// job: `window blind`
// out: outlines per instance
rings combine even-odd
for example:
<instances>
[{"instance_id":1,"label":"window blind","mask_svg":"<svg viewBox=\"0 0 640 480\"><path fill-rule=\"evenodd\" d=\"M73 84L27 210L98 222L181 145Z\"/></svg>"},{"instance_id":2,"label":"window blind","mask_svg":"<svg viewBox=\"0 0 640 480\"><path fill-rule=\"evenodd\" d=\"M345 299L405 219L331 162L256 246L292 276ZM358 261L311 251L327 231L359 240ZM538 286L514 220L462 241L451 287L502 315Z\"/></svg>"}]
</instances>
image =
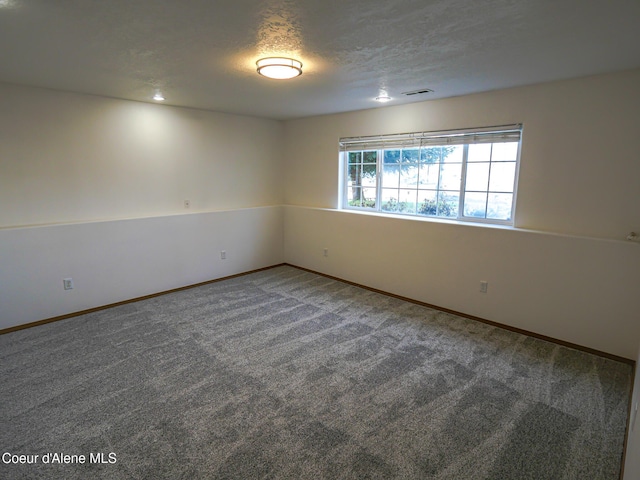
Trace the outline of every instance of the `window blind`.
<instances>
[{"instance_id":1,"label":"window blind","mask_svg":"<svg viewBox=\"0 0 640 480\"><path fill-rule=\"evenodd\" d=\"M374 136L353 137L341 138L339 142L341 151L353 151L404 148L417 148L430 146L471 144L501 142L516 142L520 140L522 128L522 123L502 126L458 130L427 132Z\"/></svg>"}]
</instances>

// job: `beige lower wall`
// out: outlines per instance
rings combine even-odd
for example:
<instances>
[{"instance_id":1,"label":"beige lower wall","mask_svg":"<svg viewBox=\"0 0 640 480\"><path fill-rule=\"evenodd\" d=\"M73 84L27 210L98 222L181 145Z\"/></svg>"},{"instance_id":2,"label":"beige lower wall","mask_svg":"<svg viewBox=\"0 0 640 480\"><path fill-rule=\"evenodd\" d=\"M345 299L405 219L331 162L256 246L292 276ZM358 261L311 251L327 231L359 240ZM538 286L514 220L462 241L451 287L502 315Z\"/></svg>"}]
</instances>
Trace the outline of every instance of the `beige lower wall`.
<instances>
[{"instance_id":1,"label":"beige lower wall","mask_svg":"<svg viewBox=\"0 0 640 480\"><path fill-rule=\"evenodd\" d=\"M636 358L640 329L637 314L640 309L640 297L637 290L637 276L640 271L640 245L629 242L578 237L520 230L388 217L327 209L287 206L285 210L284 258L286 262L396 294L630 359ZM479 293L480 280L489 281L487 294ZM325 247L330 252L326 258L323 254Z\"/></svg>"},{"instance_id":2,"label":"beige lower wall","mask_svg":"<svg viewBox=\"0 0 640 480\"><path fill-rule=\"evenodd\" d=\"M274 206L214 212L134 219L22 228L0 229L0 286L0 329L6 328L113 303L273 265L283 263L283 206ZM73 278L75 286L73 290L64 291L62 278ZM226 250L226 260L220 258L220 250Z\"/></svg>"}]
</instances>

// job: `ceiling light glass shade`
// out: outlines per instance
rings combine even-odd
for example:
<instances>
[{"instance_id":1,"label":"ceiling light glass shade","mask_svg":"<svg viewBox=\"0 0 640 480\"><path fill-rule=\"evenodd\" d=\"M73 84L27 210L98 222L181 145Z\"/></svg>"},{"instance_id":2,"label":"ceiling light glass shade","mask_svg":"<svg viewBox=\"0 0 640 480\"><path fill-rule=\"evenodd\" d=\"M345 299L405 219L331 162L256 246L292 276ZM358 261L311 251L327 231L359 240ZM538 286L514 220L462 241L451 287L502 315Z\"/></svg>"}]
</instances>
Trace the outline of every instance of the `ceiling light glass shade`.
<instances>
[{"instance_id":1,"label":"ceiling light glass shade","mask_svg":"<svg viewBox=\"0 0 640 480\"><path fill-rule=\"evenodd\" d=\"M164 101L165 99L161 92L156 92L153 97L153 100L158 101Z\"/></svg>"},{"instance_id":2,"label":"ceiling light glass shade","mask_svg":"<svg viewBox=\"0 0 640 480\"><path fill-rule=\"evenodd\" d=\"M276 79L289 79L302 75L302 63L299 61L294 59L279 57L269 57L261 59L256 62L258 73L266 77Z\"/></svg>"}]
</instances>

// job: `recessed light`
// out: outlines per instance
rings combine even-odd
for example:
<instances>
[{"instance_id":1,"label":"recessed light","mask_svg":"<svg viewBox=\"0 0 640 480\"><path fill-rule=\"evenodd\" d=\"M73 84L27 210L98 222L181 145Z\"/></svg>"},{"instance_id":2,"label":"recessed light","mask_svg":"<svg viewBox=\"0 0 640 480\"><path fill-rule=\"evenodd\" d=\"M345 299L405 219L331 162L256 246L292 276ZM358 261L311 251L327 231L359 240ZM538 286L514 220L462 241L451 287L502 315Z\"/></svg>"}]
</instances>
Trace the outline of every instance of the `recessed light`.
<instances>
[{"instance_id":1,"label":"recessed light","mask_svg":"<svg viewBox=\"0 0 640 480\"><path fill-rule=\"evenodd\" d=\"M302 75L302 62L294 59L281 57L268 57L259 60L256 62L257 68L257 73L263 76L274 79L289 79Z\"/></svg>"},{"instance_id":2,"label":"recessed light","mask_svg":"<svg viewBox=\"0 0 640 480\"><path fill-rule=\"evenodd\" d=\"M384 103L390 101L391 99L392 98L387 95L381 95L375 98L375 100L379 102Z\"/></svg>"}]
</instances>

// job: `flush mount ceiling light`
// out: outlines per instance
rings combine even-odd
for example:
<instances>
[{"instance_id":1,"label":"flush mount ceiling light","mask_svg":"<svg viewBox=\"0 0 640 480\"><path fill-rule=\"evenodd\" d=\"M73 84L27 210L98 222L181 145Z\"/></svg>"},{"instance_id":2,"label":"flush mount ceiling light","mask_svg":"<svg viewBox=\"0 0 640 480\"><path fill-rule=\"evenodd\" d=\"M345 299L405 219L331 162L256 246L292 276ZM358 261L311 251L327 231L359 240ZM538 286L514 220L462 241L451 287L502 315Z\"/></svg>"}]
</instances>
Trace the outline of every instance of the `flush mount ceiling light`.
<instances>
[{"instance_id":1,"label":"flush mount ceiling light","mask_svg":"<svg viewBox=\"0 0 640 480\"><path fill-rule=\"evenodd\" d=\"M257 68L257 73L263 76L274 79L289 79L302 75L302 62L294 59L281 57L269 57L261 59L256 62Z\"/></svg>"},{"instance_id":2,"label":"flush mount ceiling light","mask_svg":"<svg viewBox=\"0 0 640 480\"><path fill-rule=\"evenodd\" d=\"M164 101L165 99L165 98L161 92L157 90L153 97L153 100L158 101Z\"/></svg>"},{"instance_id":3,"label":"flush mount ceiling light","mask_svg":"<svg viewBox=\"0 0 640 480\"><path fill-rule=\"evenodd\" d=\"M379 102L384 103L390 101L391 99L392 98L387 95L381 95L375 98L375 100Z\"/></svg>"}]
</instances>

